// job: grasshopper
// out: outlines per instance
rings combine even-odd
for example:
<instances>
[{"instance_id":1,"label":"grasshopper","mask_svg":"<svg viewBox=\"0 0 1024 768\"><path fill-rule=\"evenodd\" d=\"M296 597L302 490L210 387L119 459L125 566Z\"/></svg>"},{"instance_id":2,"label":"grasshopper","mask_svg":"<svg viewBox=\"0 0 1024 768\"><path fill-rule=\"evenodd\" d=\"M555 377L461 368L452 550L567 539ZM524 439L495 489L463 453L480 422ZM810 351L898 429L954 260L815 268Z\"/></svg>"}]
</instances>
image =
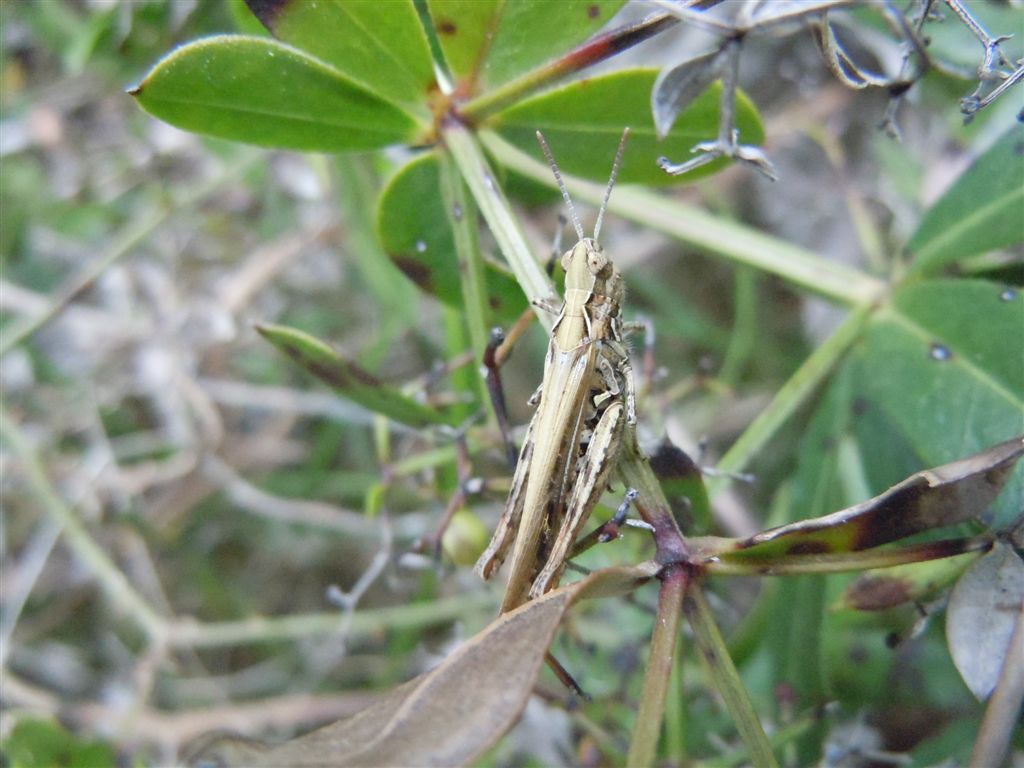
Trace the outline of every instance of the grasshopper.
<instances>
[{"instance_id":1,"label":"grasshopper","mask_svg":"<svg viewBox=\"0 0 1024 768\"><path fill-rule=\"evenodd\" d=\"M538 137L572 217L579 241L560 258L565 274L565 294L548 346L542 383L530 401L537 406L518 459L508 500L491 542L476 564L475 571L486 580L498 569L512 547L509 581L500 611L506 612L556 587L573 544L605 488L615 463L625 426L636 424L635 393L628 353L623 342L620 312L625 290L622 276L598 242L602 219L616 177L629 129L623 133L592 237L586 238L552 154L539 131Z\"/></svg>"}]
</instances>

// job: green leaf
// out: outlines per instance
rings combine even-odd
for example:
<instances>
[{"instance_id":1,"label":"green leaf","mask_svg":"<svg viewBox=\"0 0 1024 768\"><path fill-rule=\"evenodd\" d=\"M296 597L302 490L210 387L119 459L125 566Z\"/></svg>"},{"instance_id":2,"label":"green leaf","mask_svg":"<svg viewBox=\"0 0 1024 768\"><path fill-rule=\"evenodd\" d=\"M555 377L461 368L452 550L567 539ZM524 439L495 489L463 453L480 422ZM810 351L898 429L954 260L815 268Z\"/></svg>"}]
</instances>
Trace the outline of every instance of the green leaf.
<instances>
[{"instance_id":1,"label":"green leaf","mask_svg":"<svg viewBox=\"0 0 1024 768\"><path fill-rule=\"evenodd\" d=\"M65 768L100 768L117 765L117 758L113 747L101 741L88 741L75 736L57 723L43 720L21 720L2 744L2 753L13 768L49 768L56 765Z\"/></svg>"},{"instance_id":2,"label":"green leaf","mask_svg":"<svg viewBox=\"0 0 1024 768\"><path fill-rule=\"evenodd\" d=\"M502 0L428 0L428 7L448 67L456 79L465 83L464 88L470 94L480 93L504 83L563 53L589 37L607 22L623 4L625 0L517 0L513 3Z\"/></svg>"},{"instance_id":3,"label":"green leaf","mask_svg":"<svg viewBox=\"0 0 1024 768\"><path fill-rule=\"evenodd\" d=\"M260 325L255 329L280 351L346 398L371 411L412 427L420 428L435 424L452 424L451 419L439 411L418 402L385 384L352 362L345 359L323 342L299 330L277 325Z\"/></svg>"},{"instance_id":4,"label":"green leaf","mask_svg":"<svg viewBox=\"0 0 1024 768\"><path fill-rule=\"evenodd\" d=\"M322 0L314 3L307 0L247 0L252 11L277 38L317 57L382 98L405 105L426 116L427 96L437 88L427 39L413 3L409 0Z\"/></svg>"},{"instance_id":5,"label":"green leaf","mask_svg":"<svg viewBox=\"0 0 1024 768\"><path fill-rule=\"evenodd\" d=\"M710 528L712 521L708 493L703 481L703 475L701 469L692 458L665 436L654 451L649 457L649 464L661 485L667 500L672 504L673 512L681 529L691 534L702 534Z\"/></svg>"},{"instance_id":6,"label":"green leaf","mask_svg":"<svg viewBox=\"0 0 1024 768\"><path fill-rule=\"evenodd\" d=\"M412 117L318 59L289 46L268 39L243 36L214 36L183 46L159 61L132 93L147 112L182 129L252 144L299 150L327 152L378 148L393 144L414 142L421 127Z\"/></svg>"},{"instance_id":7,"label":"green leaf","mask_svg":"<svg viewBox=\"0 0 1024 768\"><path fill-rule=\"evenodd\" d=\"M236 31L241 34L253 36L267 36L268 32L258 19L246 4L245 0L229 0L227 6L230 15L235 24Z\"/></svg>"},{"instance_id":8,"label":"green leaf","mask_svg":"<svg viewBox=\"0 0 1024 768\"><path fill-rule=\"evenodd\" d=\"M1014 125L966 171L927 213L907 246L914 258L913 270L918 272L931 271L970 256L1024 242L1024 126Z\"/></svg>"},{"instance_id":9,"label":"green leaf","mask_svg":"<svg viewBox=\"0 0 1024 768\"><path fill-rule=\"evenodd\" d=\"M873 438L880 444L892 439L905 439L923 466L936 466L982 450L1024 431L1024 358L1021 354L1021 330L1024 326L1024 299L1020 293L991 282L976 280L934 280L910 286L896 293L891 304L876 314L850 359L855 369L859 412L879 408L898 434L878 434ZM1024 472L1020 466L993 507L996 527L1006 524L1021 511L1019 501L1024 493ZM861 450L869 455L874 447L864 443Z\"/></svg>"},{"instance_id":10,"label":"green leaf","mask_svg":"<svg viewBox=\"0 0 1024 768\"><path fill-rule=\"evenodd\" d=\"M452 307L462 307L462 280L455 251L454 238L450 220L444 208L440 190L440 172L436 152L428 152L406 164L390 181L381 195L377 213L377 228L383 248L405 275L422 289ZM488 263L486 273L488 305L497 318L513 319L528 305L522 291L511 275Z\"/></svg>"},{"instance_id":11,"label":"green leaf","mask_svg":"<svg viewBox=\"0 0 1024 768\"><path fill-rule=\"evenodd\" d=\"M490 124L502 137L534 157L543 158L534 132L541 130L562 170L568 174L603 182L607 179L617 144L625 127L631 127L631 136L618 176L620 183L667 184L679 183L681 178L668 175L656 167L657 156L686 154L697 143L715 138L718 131L721 85L716 83L694 100L679 117L665 140L659 143L650 108L650 94L659 70L651 68L636 68L577 81L526 100L495 115ZM759 114L744 93L738 93L736 107L736 122L743 143L760 144L764 136ZM723 158L685 176L685 181L706 176L728 165Z\"/></svg>"}]
</instances>

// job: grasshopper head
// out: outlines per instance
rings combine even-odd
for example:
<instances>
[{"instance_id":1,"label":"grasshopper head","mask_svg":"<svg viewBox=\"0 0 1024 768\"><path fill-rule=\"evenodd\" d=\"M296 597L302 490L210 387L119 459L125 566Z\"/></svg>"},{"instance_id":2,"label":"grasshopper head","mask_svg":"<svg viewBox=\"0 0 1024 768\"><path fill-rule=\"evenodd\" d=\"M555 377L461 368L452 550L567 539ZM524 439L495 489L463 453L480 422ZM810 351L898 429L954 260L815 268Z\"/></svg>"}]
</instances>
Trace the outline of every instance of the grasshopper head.
<instances>
[{"instance_id":1,"label":"grasshopper head","mask_svg":"<svg viewBox=\"0 0 1024 768\"><path fill-rule=\"evenodd\" d=\"M576 289L588 291L592 289L596 279L606 279L611 276L613 269L611 261L605 254L601 246L596 240L589 238L583 238L571 249L562 256L562 265L566 275L565 285L567 290Z\"/></svg>"}]
</instances>

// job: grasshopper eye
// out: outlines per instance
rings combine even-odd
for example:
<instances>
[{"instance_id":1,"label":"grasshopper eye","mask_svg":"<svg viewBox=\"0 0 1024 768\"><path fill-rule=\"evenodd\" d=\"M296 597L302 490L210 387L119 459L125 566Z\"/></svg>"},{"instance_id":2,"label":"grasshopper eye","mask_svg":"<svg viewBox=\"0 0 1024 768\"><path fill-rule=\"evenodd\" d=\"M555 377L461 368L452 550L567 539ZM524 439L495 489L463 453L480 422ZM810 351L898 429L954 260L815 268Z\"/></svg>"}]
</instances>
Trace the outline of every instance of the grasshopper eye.
<instances>
[{"instance_id":1,"label":"grasshopper eye","mask_svg":"<svg viewBox=\"0 0 1024 768\"><path fill-rule=\"evenodd\" d=\"M596 242L592 242L591 247L588 248L587 257L588 266L591 273L595 276L601 276L603 272L607 271L611 264L610 260L605 254L602 248Z\"/></svg>"}]
</instances>

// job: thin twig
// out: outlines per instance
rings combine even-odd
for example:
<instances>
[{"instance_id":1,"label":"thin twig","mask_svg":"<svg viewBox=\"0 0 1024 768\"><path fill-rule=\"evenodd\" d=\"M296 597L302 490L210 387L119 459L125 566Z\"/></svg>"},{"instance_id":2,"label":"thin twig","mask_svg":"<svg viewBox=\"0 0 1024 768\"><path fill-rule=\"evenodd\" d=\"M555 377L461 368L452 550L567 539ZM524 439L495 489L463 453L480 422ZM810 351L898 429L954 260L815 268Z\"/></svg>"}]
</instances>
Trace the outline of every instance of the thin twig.
<instances>
[{"instance_id":1,"label":"thin twig","mask_svg":"<svg viewBox=\"0 0 1024 768\"><path fill-rule=\"evenodd\" d=\"M228 164L220 174L157 210L151 210L144 217L132 221L112 238L110 246L94 260L73 277L52 299L46 309L38 315L20 323L0 339L0 358L50 321L112 265L131 252L154 233L158 228L175 216L187 211L210 196L225 184L245 172L263 154L252 152Z\"/></svg>"},{"instance_id":2,"label":"thin twig","mask_svg":"<svg viewBox=\"0 0 1024 768\"><path fill-rule=\"evenodd\" d=\"M46 476L39 458L25 435L12 419L6 408L0 405L0 433L19 458L33 491L47 513L63 530L64 538L76 556L98 580L103 590L113 603L121 608L125 616L139 626L152 641L159 642L166 633L166 623L135 590L123 573L96 542L79 519L59 496Z\"/></svg>"},{"instance_id":3,"label":"thin twig","mask_svg":"<svg viewBox=\"0 0 1024 768\"><path fill-rule=\"evenodd\" d=\"M376 522L370 520L363 514L321 501L282 498L263 491L245 480L216 455L209 454L203 459L202 466L204 474L224 491L229 500L243 510L268 518L292 524L311 525L346 533L363 534L369 529L376 528Z\"/></svg>"},{"instance_id":4,"label":"thin twig","mask_svg":"<svg viewBox=\"0 0 1024 768\"><path fill-rule=\"evenodd\" d=\"M999 677L999 681L990 699L971 754L970 767L981 768L1003 764L1024 700L1024 602L1017 609L1017 619Z\"/></svg>"},{"instance_id":5,"label":"thin twig","mask_svg":"<svg viewBox=\"0 0 1024 768\"><path fill-rule=\"evenodd\" d=\"M60 535L63 526L53 519L46 519L38 526L22 549L16 564L9 570L5 568L3 583L3 611L0 615L0 668L5 668L7 657L11 649L11 637L26 602L33 589L54 546Z\"/></svg>"}]
</instances>

